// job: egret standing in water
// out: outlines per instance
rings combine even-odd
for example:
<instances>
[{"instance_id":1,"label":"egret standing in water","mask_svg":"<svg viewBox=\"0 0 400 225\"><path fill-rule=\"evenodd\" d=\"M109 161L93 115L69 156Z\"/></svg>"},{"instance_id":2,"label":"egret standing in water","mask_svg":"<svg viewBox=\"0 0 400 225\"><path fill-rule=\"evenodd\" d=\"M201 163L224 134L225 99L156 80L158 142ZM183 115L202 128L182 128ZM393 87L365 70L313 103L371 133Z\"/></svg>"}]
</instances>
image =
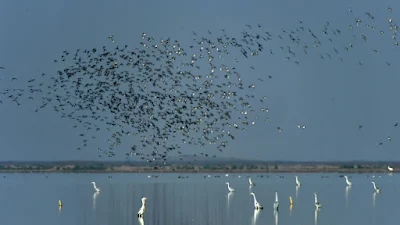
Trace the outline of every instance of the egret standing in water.
<instances>
[{"instance_id":1,"label":"egret standing in water","mask_svg":"<svg viewBox=\"0 0 400 225\"><path fill-rule=\"evenodd\" d=\"M146 203L147 198L145 197L144 197L140 200L142 201L142 205L138 212L138 218L143 218L143 214L145 213Z\"/></svg>"},{"instance_id":2,"label":"egret standing in water","mask_svg":"<svg viewBox=\"0 0 400 225\"><path fill-rule=\"evenodd\" d=\"M100 188L98 188L97 189L96 184L93 180L91 183L93 184L94 189L96 192L100 192Z\"/></svg>"},{"instance_id":3,"label":"egret standing in water","mask_svg":"<svg viewBox=\"0 0 400 225\"><path fill-rule=\"evenodd\" d=\"M273 205L274 209L274 210L278 211L279 209L278 193L279 192L275 192L275 201Z\"/></svg>"},{"instance_id":4,"label":"egret standing in water","mask_svg":"<svg viewBox=\"0 0 400 225\"><path fill-rule=\"evenodd\" d=\"M317 197L317 193L314 193L314 196L316 209L320 209L322 206L320 202L319 204Z\"/></svg>"},{"instance_id":5,"label":"egret standing in water","mask_svg":"<svg viewBox=\"0 0 400 225\"><path fill-rule=\"evenodd\" d=\"M255 184L252 180L250 176L249 178L249 183L250 187L251 187L255 186Z\"/></svg>"},{"instance_id":6,"label":"egret standing in water","mask_svg":"<svg viewBox=\"0 0 400 225\"><path fill-rule=\"evenodd\" d=\"M249 194L252 195L254 200L254 206L256 210L260 210L263 209L262 205L258 202L254 193L252 192Z\"/></svg>"},{"instance_id":7,"label":"egret standing in water","mask_svg":"<svg viewBox=\"0 0 400 225\"><path fill-rule=\"evenodd\" d=\"M233 188L231 188L229 182L226 182L228 189L230 192L234 192L236 190Z\"/></svg>"},{"instance_id":8,"label":"egret standing in water","mask_svg":"<svg viewBox=\"0 0 400 225\"><path fill-rule=\"evenodd\" d=\"M295 176L296 184L296 186L301 186L301 184L299 180L298 181L298 176Z\"/></svg>"},{"instance_id":9,"label":"egret standing in water","mask_svg":"<svg viewBox=\"0 0 400 225\"><path fill-rule=\"evenodd\" d=\"M394 169L391 167L389 166L387 167L388 171L392 172Z\"/></svg>"},{"instance_id":10,"label":"egret standing in water","mask_svg":"<svg viewBox=\"0 0 400 225\"><path fill-rule=\"evenodd\" d=\"M348 177L346 175L344 176L346 181L347 186L351 186L352 184L348 179Z\"/></svg>"},{"instance_id":11,"label":"egret standing in water","mask_svg":"<svg viewBox=\"0 0 400 225\"><path fill-rule=\"evenodd\" d=\"M376 193L380 193L380 188L377 187L375 183L376 182L371 182L373 185L374 189Z\"/></svg>"}]
</instances>

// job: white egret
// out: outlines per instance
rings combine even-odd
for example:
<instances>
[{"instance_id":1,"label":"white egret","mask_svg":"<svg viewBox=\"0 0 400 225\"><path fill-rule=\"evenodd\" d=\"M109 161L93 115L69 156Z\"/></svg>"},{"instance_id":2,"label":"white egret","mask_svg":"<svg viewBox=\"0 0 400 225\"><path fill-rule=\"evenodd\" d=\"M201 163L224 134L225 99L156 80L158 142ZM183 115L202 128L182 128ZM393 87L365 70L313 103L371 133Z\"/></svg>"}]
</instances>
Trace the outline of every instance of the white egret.
<instances>
[{"instance_id":1,"label":"white egret","mask_svg":"<svg viewBox=\"0 0 400 225\"><path fill-rule=\"evenodd\" d=\"M298 178L298 176L295 176L296 184L296 186L301 186L301 184Z\"/></svg>"},{"instance_id":2,"label":"white egret","mask_svg":"<svg viewBox=\"0 0 400 225\"><path fill-rule=\"evenodd\" d=\"M96 187L96 183L94 181L90 182L93 184L94 189L96 192L100 192L100 188Z\"/></svg>"},{"instance_id":3,"label":"white egret","mask_svg":"<svg viewBox=\"0 0 400 225\"><path fill-rule=\"evenodd\" d=\"M254 200L254 206L256 210L260 210L263 209L262 205L258 202L254 193L252 192L249 194L252 195Z\"/></svg>"},{"instance_id":4,"label":"white egret","mask_svg":"<svg viewBox=\"0 0 400 225\"><path fill-rule=\"evenodd\" d=\"M275 201L273 205L274 209L274 210L278 211L279 209L278 193L279 192L275 192Z\"/></svg>"},{"instance_id":5,"label":"white egret","mask_svg":"<svg viewBox=\"0 0 400 225\"><path fill-rule=\"evenodd\" d=\"M229 182L226 182L228 189L230 192L234 192L236 190L233 188L231 188Z\"/></svg>"},{"instance_id":6,"label":"white egret","mask_svg":"<svg viewBox=\"0 0 400 225\"><path fill-rule=\"evenodd\" d=\"M138 212L138 218L143 218L143 214L145 213L146 203L147 198L145 197L144 197L140 200L142 201L142 205Z\"/></svg>"},{"instance_id":7,"label":"white egret","mask_svg":"<svg viewBox=\"0 0 400 225\"><path fill-rule=\"evenodd\" d=\"M249 183L250 187L255 186L255 184L252 180L250 176L248 180L249 180Z\"/></svg>"},{"instance_id":8,"label":"white egret","mask_svg":"<svg viewBox=\"0 0 400 225\"><path fill-rule=\"evenodd\" d=\"M322 206L320 202L319 204L317 197L317 193L314 193L314 196L316 209L320 209Z\"/></svg>"},{"instance_id":9,"label":"white egret","mask_svg":"<svg viewBox=\"0 0 400 225\"><path fill-rule=\"evenodd\" d=\"M387 168L391 173L394 169L392 167L388 166Z\"/></svg>"},{"instance_id":10,"label":"white egret","mask_svg":"<svg viewBox=\"0 0 400 225\"><path fill-rule=\"evenodd\" d=\"M376 182L371 182L373 185L375 192L380 193L380 188L377 187L375 183Z\"/></svg>"},{"instance_id":11,"label":"white egret","mask_svg":"<svg viewBox=\"0 0 400 225\"><path fill-rule=\"evenodd\" d=\"M346 184L349 186L353 185L352 184L348 179L348 177L346 176L344 176L346 180Z\"/></svg>"}]
</instances>

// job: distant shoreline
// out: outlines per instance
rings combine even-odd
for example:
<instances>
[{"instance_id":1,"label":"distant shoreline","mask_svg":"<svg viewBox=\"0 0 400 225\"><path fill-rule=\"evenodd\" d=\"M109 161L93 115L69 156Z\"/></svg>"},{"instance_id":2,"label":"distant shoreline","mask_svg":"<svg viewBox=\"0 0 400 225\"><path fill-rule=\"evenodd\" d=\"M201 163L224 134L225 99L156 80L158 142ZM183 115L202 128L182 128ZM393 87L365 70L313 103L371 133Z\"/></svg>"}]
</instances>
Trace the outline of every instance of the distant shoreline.
<instances>
[{"instance_id":1,"label":"distant shoreline","mask_svg":"<svg viewBox=\"0 0 400 225\"><path fill-rule=\"evenodd\" d=\"M54 162L0 162L0 173L348 173L393 173L400 172L400 162L328 162L286 162L282 161L276 162L271 162L236 160L232 159L223 161L203 161L194 163L182 162L171 162L167 165L161 166L153 164L140 162L116 162L76 161ZM392 172L387 169L389 165L394 168Z\"/></svg>"},{"instance_id":2,"label":"distant shoreline","mask_svg":"<svg viewBox=\"0 0 400 225\"><path fill-rule=\"evenodd\" d=\"M289 170L285 169L267 170L172 170L168 169L136 168L131 168L128 170L115 169L99 170L87 170L83 169L78 171L73 169L69 170L40 169L36 170L30 169L1 169L0 173L207 173L222 174L220 173L229 174L252 173L344 173L348 174L357 173L396 173L400 171L389 171L386 169L303 169Z\"/></svg>"}]
</instances>

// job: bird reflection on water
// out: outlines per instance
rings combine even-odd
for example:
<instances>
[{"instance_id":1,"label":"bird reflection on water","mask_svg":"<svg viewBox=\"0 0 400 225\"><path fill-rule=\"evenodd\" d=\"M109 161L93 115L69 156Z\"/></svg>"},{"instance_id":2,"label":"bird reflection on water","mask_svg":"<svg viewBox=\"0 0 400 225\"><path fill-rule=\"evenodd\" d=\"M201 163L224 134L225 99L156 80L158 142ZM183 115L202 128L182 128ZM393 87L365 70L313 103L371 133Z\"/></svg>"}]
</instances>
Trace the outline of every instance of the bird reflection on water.
<instances>
[{"instance_id":1,"label":"bird reflection on water","mask_svg":"<svg viewBox=\"0 0 400 225\"><path fill-rule=\"evenodd\" d=\"M261 210L259 209L254 209L254 211L252 223L254 225L256 224L259 213Z\"/></svg>"},{"instance_id":2,"label":"bird reflection on water","mask_svg":"<svg viewBox=\"0 0 400 225\"><path fill-rule=\"evenodd\" d=\"M144 221L143 217L139 217L138 220L138 221L140 225L144 225Z\"/></svg>"},{"instance_id":3,"label":"bird reflection on water","mask_svg":"<svg viewBox=\"0 0 400 225\"><path fill-rule=\"evenodd\" d=\"M351 186L346 186L345 191L345 196L346 208L348 208L348 199L349 193L351 189Z\"/></svg>"},{"instance_id":4,"label":"bird reflection on water","mask_svg":"<svg viewBox=\"0 0 400 225\"><path fill-rule=\"evenodd\" d=\"M274 213L275 225L278 225L279 212L276 210L274 210Z\"/></svg>"},{"instance_id":5,"label":"bird reflection on water","mask_svg":"<svg viewBox=\"0 0 400 225\"><path fill-rule=\"evenodd\" d=\"M93 211L96 211L96 199L100 193L99 192L95 192L93 195Z\"/></svg>"},{"instance_id":6,"label":"bird reflection on water","mask_svg":"<svg viewBox=\"0 0 400 225\"><path fill-rule=\"evenodd\" d=\"M229 213L229 208L231 199L234 193L233 192L229 192L227 195L227 207Z\"/></svg>"},{"instance_id":7,"label":"bird reflection on water","mask_svg":"<svg viewBox=\"0 0 400 225\"><path fill-rule=\"evenodd\" d=\"M374 192L373 195L373 202L372 200L373 209L375 209L376 201L377 192Z\"/></svg>"},{"instance_id":8,"label":"bird reflection on water","mask_svg":"<svg viewBox=\"0 0 400 225\"><path fill-rule=\"evenodd\" d=\"M314 224L317 225L318 225L318 216L320 209L321 208L316 208L314 214Z\"/></svg>"}]
</instances>

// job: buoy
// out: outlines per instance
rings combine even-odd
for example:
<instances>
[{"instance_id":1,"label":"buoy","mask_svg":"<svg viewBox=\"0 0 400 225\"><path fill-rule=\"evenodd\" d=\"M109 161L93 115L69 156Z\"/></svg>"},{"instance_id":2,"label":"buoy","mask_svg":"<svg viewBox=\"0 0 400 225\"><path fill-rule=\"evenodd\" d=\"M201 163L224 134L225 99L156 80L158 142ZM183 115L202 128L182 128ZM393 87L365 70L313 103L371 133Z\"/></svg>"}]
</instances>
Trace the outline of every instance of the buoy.
<instances>
[{"instance_id":1,"label":"buoy","mask_svg":"<svg viewBox=\"0 0 400 225\"><path fill-rule=\"evenodd\" d=\"M58 200L58 203L59 207L62 207L62 201L60 200Z\"/></svg>"},{"instance_id":2,"label":"buoy","mask_svg":"<svg viewBox=\"0 0 400 225\"><path fill-rule=\"evenodd\" d=\"M291 196L289 197L290 205L293 205L293 201Z\"/></svg>"}]
</instances>

